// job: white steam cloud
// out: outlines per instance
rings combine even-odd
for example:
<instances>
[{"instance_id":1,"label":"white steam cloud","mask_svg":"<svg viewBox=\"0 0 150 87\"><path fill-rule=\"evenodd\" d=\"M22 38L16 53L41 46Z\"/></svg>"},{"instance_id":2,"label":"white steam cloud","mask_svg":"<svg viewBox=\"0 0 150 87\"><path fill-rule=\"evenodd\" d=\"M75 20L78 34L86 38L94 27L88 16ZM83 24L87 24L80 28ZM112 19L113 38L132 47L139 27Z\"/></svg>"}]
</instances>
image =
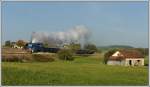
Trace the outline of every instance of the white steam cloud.
<instances>
[{"instance_id":1,"label":"white steam cloud","mask_svg":"<svg viewBox=\"0 0 150 87\"><path fill-rule=\"evenodd\" d=\"M84 26L82 25L78 25L80 26L76 26L72 29L66 32L53 32L49 33L45 32L34 32L33 31L32 36L31 40L32 38L32 43L36 43L38 42L45 43L45 42L52 45L60 46L65 44L76 43L80 43L82 50L84 47L84 46L88 41L91 34L88 29Z\"/></svg>"}]
</instances>

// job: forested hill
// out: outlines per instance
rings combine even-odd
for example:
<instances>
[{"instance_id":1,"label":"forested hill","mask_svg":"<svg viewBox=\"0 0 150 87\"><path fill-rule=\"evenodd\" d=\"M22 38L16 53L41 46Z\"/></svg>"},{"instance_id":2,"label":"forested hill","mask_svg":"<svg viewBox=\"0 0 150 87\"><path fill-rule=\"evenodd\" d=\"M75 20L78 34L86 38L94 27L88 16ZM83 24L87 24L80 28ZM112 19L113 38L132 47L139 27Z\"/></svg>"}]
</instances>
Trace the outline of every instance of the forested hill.
<instances>
[{"instance_id":1,"label":"forested hill","mask_svg":"<svg viewBox=\"0 0 150 87\"><path fill-rule=\"evenodd\" d=\"M134 47L126 45L111 45L109 46L99 46L98 48L102 50L105 50L118 48L134 48Z\"/></svg>"},{"instance_id":2,"label":"forested hill","mask_svg":"<svg viewBox=\"0 0 150 87\"><path fill-rule=\"evenodd\" d=\"M124 45L110 45L112 46L108 46L108 48L133 48L135 47Z\"/></svg>"}]
</instances>

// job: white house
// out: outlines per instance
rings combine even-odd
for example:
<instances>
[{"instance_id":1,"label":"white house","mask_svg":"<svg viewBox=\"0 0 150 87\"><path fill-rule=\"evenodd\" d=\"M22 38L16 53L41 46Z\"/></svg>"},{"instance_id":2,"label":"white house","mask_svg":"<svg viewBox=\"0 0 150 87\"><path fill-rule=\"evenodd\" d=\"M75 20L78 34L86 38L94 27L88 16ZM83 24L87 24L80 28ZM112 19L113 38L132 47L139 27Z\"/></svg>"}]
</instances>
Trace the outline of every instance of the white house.
<instances>
[{"instance_id":1,"label":"white house","mask_svg":"<svg viewBox=\"0 0 150 87\"><path fill-rule=\"evenodd\" d=\"M110 56L107 62L108 65L117 65L132 66L143 66L144 64L144 57L143 56L139 51L135 50L119 50L117 51Z\"/></svg>"},{"instance_id":2,"label":"white house","mask_svg":"<svg viewBox=\"0 0 150 87\"><path fill-rule=\"evenodd\" d=\"M12 42L12 48L16 48L20 49L24 48L21 46L21 47L16 44L16 42Z\"/></svg>"},{"instance_id":3,"label":"white house","mask_svg":"<svg viewBox=\"0 0 150 87\"><path fill-rule=\"evenodd\" d=\"M16 48L20 49L24 48L21 46L21 47L15 44L14 44L12 48Z\"/></svg>"}]
</instances>

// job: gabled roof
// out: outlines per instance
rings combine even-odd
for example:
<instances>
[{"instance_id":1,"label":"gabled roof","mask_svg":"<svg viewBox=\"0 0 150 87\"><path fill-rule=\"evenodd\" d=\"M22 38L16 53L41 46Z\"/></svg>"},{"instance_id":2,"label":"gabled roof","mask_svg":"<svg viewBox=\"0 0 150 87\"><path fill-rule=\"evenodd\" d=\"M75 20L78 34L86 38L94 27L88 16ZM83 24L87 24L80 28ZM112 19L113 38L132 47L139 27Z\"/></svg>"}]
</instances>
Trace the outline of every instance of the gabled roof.
<instances>
[{"instance_id":1,"label":"gabled roof","mask_svg":"<svg viewBox=\"0 0 150 87\"><path fill-rule=\"evenodd\" d=\"M121 55L115 56L110 56L110 58L108 59L113 60L120 60L128 58L144 58L144 56L142 55L143 54L136 50L118 50L118 53L119 51ZM116 52L117 52L117 51L116 50Z\"/></svg>"}]
</instances>

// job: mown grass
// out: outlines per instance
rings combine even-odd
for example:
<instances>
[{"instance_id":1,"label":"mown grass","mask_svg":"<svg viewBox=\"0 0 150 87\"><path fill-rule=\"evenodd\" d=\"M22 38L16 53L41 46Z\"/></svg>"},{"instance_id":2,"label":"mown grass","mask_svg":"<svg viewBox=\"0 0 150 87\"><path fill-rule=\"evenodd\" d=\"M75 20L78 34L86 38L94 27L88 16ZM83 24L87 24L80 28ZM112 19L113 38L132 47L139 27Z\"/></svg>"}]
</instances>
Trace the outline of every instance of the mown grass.
<instances>
[{"instance_id":1,"label":"mown grass","mask_svg":"<svg viewBox=\"0 0 150 87\"><path fill-rule=\"evenodd\" d=\"M100 58L94 57L88 56L90 57L84 57L76 56L74 61L62 61L58 60L53 62L38 62L28 63L8 62L2 62L2 85L148 85L148 68L147 66L139 67L134 67L114 66L110 66L103 64L102 59Z\"/></svg>"}]
</instances>

